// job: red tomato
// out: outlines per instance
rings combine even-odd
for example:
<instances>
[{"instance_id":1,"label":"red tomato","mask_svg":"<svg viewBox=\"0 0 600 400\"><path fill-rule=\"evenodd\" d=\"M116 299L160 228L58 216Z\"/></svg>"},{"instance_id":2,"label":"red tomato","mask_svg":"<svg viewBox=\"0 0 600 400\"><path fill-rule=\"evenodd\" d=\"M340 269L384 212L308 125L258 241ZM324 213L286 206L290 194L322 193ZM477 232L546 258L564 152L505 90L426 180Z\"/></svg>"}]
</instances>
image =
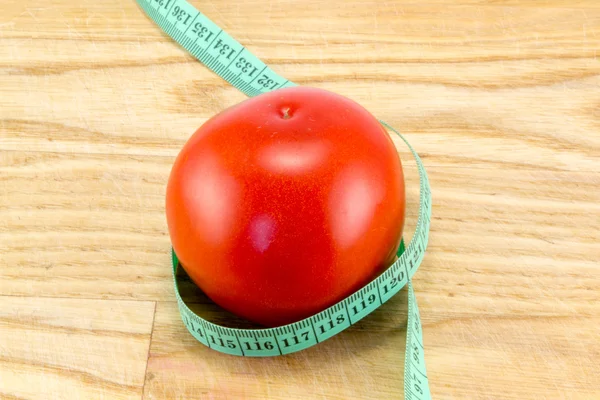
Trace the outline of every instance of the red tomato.
<instances>
[{"instance_id":1,"label":"red tomato","mask_svg":"<svg viewBox=\"0 0 600 400\"><path fill-rule=\"evenodd\" d=\"M193 134L176 159L168 182L166 204L168 226L174 249L188 275L215 303L240 316L265 326L278 326L308 317L341 300L370 281L394 260L401 238L404 225L405 193L402 166L392 141L380 123L364 108L347 98L321 89L294 87L274 91L247 100L212 117Z\"/></svg>"}]
</instances>

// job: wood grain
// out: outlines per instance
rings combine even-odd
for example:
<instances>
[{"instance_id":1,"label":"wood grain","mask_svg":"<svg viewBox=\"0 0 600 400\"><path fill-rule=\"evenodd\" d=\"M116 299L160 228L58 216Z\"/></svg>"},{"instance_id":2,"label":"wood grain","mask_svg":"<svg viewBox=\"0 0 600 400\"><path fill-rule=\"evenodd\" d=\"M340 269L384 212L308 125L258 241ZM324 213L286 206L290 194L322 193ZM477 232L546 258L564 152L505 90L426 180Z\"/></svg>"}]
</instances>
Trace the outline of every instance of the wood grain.
<instances>
[{"instance_id":1,"label":"wood grain","mask_svg":"<svg viewBox=\"0 0 600 400\"><path fill-rule=\"evenodd\" d=\"M428 255L414 281L423 321L427 365L433 399L600 399L600 157L600 3L594 0L432 0L348 1L284 0L235 2L210 0L191 2L280 73L300 84L326 88L353 98L406 135L425 161L433 191L433 217ZM0 18L0 398L15 399L390 399L401 398L406 314L405 291L349 330L307 351L281 358L245 359L218 354L193 341L179 320L169 273L169 241L164 214L164 189L173 159L190 134L209 117L245 97L199 63L157 28L132 1L10 0L3 3ZM395 139L406 170L408 190L407 236L414 230L417 200L417 170L401 140ZM200 313L225 324L233 320L188 284L184 295Z\"/></svg>"},{"instance_id":2,"label":"wood grain","mask_svg":"<svg viewBox=\"0 0 600 400\"><path fill-rule=\"evenodd\" d=\"M99 398L122 399L140 399L143 390L144 376L155 306L152 302L140 302L62 299L44 299L28 297L0 297L0 399L94 399Z\"/></svg>"}]
</instances>

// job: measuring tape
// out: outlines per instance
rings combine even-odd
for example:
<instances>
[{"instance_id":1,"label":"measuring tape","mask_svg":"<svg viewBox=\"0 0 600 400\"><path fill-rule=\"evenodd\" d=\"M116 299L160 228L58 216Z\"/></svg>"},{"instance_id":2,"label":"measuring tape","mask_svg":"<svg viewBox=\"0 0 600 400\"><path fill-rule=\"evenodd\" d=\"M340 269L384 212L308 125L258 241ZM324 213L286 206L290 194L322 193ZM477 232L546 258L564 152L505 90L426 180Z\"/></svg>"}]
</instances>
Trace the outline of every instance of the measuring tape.
<instances>
[{"instance_id":1,"label":"measuring tape","mask_svg":"<svg viewBox=\"0 0 600 400\"><path fill-rule=\"evenodd\" d=\"M427 175L419 156L402 135L384 122L380 121L385 127L399 135L411 151L417 163L420 180L420 196L417 226L412 240L406 248L401 244L398 259L380 276L347 298L319 313L298 322L275 328L263 329L237 329L220 326L203 319L190 310L181 297L176 276L179 263L176 254L172 251L172 269L178 306L185 326L198 341L212 349L231 355L264 357L289 354L311 347L341 332L366 316L408 285L408 313L404 384L405 398L411 400L431 400L425 365L421 321L411 280L424 257L428 240L431 212L431 195ZM185 0L136 0L148 15L177 42L217 74L250 97L274 90L296 85L275 72Z\"/></svg>"}]
</instances>

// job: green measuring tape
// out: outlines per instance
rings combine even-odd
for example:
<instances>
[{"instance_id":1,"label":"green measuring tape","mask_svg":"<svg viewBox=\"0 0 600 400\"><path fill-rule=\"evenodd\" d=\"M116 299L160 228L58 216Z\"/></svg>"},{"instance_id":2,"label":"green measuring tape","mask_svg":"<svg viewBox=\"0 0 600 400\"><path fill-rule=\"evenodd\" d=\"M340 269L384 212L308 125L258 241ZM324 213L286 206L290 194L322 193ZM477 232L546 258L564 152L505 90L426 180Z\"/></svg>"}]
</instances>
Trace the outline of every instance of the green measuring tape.
<instances>
[{"instance_id":1,"label":"green measuring tape","mask_svg":"<svg viewBox=\"0 0 600 400\"><path fill-rule=\"evenodd\" d=\"M398 260L376 279L342 301L313 316L292 324L270 329L235 329L216 325L198 316L187 307L179 292L176 275L179 264L176 254L172 252L172 263L176 297L183 322L189 331L199 342L219 352L241 356L275 356L293 353L311 347L339 333L366 316L408 285L408 313L404 384L405 398L411 400L431 400L425 365L421 323L415 295L410 281L424 257L428 240L431 212L431 195L427 175L419 156L403 136L384 122L380 121L385 127L399 135L409 148L417 163L420 180L420 196L417 226L412 240L407 247L401 246ZM149 16L178 43L217 74L250 97L270 91L296 85L280 76L185 0L136 0Z\"/></svg>"}]
</instances>

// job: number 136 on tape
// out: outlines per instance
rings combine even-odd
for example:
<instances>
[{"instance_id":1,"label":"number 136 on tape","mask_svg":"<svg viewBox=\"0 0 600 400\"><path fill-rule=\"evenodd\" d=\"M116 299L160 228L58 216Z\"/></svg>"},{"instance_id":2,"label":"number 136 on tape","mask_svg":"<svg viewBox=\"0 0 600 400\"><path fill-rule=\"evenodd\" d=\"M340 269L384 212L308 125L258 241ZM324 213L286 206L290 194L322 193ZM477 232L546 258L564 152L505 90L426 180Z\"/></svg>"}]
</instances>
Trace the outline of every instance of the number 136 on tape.
<instances>
[{"instance_id":1,"label":"number 136 on tape","mask_svg":"<svg viewBox=\"0 0 600 400\"><path fill-rule=\"evenodd\" d=\"M203 319L191 311L180 296L176 275L179 264L176 254L172 252L172 269L178 306L184 323L189 331L199 342L219 352L241 356L263 357L289 354L311 347L339 333L369 314L408 285L408 313L404 384L405 398L411 400L431 400L425 364L421 321L411 280L423 259L428 241L431 216L431 193L427 175L421 159L405 138L385 122L380 121L384 127L400 136L412 153L417 163L420 181L420 194L417 226L413 238L406 248L401 244L398 260L377 278L344 300L313 316L289 325L267 329L236 329L220 326ZM178 43L200 61L235 87L249 96L256 96L273 90L296 85L275 72L185 0L136 0L149 17Z\"/></svg>"}]
</instances>

